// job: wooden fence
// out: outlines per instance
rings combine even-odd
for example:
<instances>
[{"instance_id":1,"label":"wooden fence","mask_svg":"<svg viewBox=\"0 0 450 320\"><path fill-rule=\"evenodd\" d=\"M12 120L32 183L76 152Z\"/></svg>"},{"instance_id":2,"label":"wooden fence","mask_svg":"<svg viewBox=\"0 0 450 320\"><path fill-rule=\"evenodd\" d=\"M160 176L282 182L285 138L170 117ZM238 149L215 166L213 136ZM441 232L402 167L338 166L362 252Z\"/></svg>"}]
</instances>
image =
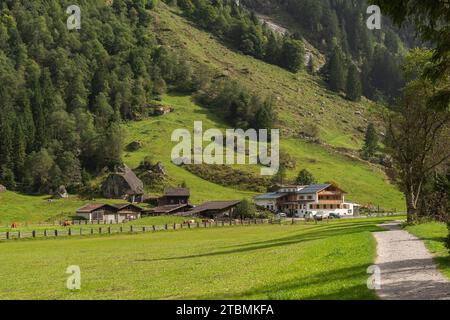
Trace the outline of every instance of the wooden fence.
<instances>
[{"instance_id":1,"label":"wooden fence","mask_svg":"<svg viewBox=\"0 0 450 320\"><path fill-rule=\"evenodd\" d=\"M280 224L281 220L255 219L249 220L240 220L218 221L211 222L179 223L161 225L141 226L110 224L100 224L94 227L94 225L85 226L81 225L47 229L25 230L21 230L4 232L0 232L0 241L24 239L43 238L51 238L77 236L84 236L127 233L130 234L151 232L166 231L170 230L174 231L179 230L184 230L206 228L215 228L235 226L242 226L268 224Z\"/></svg>"}]
</instances>

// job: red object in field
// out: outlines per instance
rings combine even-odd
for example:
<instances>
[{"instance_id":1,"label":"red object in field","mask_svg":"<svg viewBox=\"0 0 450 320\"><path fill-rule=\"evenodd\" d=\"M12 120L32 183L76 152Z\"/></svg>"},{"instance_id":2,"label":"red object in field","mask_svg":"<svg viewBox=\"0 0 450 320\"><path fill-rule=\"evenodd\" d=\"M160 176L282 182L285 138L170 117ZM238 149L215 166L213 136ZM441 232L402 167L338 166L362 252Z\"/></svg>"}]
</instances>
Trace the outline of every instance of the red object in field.
<instances>
[{"instance_id":1,"label":"red object in field","mask_svg":"<svg viewBox=\"0 0 450 320\"><path fill-rule=\"evenodd\" d=\"M13 222L15 223L12 223L11 228L15 229L16 227L17 229L17 223Z\"/></svg>"},{"instance_id":2,"label":"red object in field","mask_svg":"<svg viewBox=\"0 0 450 320\"><path fill-rule=\"evenodd\" d=\"M64 221L63 225L64 227L69 226L73 225L72 224L72 221Z\"/></svg>"}]
</instances>

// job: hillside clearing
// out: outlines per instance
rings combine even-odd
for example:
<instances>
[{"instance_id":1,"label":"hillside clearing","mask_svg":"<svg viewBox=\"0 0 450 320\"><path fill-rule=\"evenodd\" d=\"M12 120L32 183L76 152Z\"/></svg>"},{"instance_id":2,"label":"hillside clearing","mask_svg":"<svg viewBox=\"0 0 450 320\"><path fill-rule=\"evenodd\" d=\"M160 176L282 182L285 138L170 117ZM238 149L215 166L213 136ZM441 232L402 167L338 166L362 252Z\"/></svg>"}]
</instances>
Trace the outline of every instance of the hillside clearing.
<instances>
[{"instance_id":1,"label":"hillside clearing","mask_svg":"<svg viewBox=\"0 0 450 320\"><path fill-rule=\"evenodd\" d=\"M127 133L127 143L134 141L142 141L143 148L135 152L127 152L124 157L125 162L131 167L136 167L148 154L156 161L162 161L168 172L169 176L174 178L174 185L185 181L191 189L193 203L197 204L203 201L212 200L226 200L241 199L245 197L253 197L255 193L236 190L221 186L219 181L206 181L175 165L171 161L171 149L178 143L169 141L173 130L180 128L185 128L193 132L194 121L202 121L204 130L211 128L223 129L228 127L215 117L212 111L194 104L189 96L171 95L166 95L161 102L174 108L174 112L159 118L150 118L142 121L127 123L124 127ZM292 156L297 161L297 166L288 172L288 177L293 180L301 169L308 169L322 182L334 180L347 192L349 200L365 204L380 205L381 208L402 210L404 206L402 195L388 180L384 172L376 167L370 167L365 163L325 149L318 145L292 138L286 139L281 137L281 148ZM259 166L241 165L234 168L259 174Z\"/></svg>"}]
</instances>

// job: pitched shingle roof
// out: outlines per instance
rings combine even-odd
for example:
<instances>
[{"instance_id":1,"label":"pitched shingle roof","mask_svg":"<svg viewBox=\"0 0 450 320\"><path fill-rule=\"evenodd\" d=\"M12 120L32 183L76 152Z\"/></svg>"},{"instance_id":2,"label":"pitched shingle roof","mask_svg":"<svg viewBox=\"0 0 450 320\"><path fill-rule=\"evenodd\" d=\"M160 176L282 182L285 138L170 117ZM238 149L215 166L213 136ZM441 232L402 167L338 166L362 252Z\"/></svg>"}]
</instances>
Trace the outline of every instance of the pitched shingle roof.
<instances>
[{"instance_id":1,"label":"pitched shingle roof","mask_svg":"<svg viewBox=\"0 0 450 320\"><path fill-rule=\"evenodd\" d=\"M242 202L240 201L242 200L235 200L231 201L214 201L206 202L194 208L193 210L189 211L189 213L193 213L194 214L212 210L224 210L237 205Z\"/></svg>"},{"instance_id":2,"label":"pitched shingle roof","mask_svg":"<svg viewBox=\"0 0 450 320\"><path fill-rule=\"evenodd\" d=\"M302 194L310 194L319 192L331 186L331 184L314 184L316 185L311 185L307 186L301 190L295 193Z\"/></svg>"},{"instance_id":3,"label":"pitched shingle roof","mask_svg":"<svg viewBox=\"0 0 450 320\"><path fill-rule=\"evenodd\" d=\"M164 214L168 214L171 213L180 209L188 208L192 208L192 205L188 204L176 204L174 205L167 205L156 207L145 211L155 214L156 213Z\"/></svg>"},{"instance_id":4,"label":"pitched shingle roof","mask_svg":"<svg viewBox=\"0 0 450 320\"><path fill-rule=\"evenodd\" d=\"M278 199L287 195L287 193L283 193L273 192L274 193L269 193L265 194L255 197L255 199L260 200L265 200Z\"/></svg>"},{"instance_id":5,"label":"pitched shingle roof","mask_svg":"<svg viewBox=\"0 0 450 320\"><path fill-rule=\"evenodd\" d=\"M165 189L164 196L190 196L190 190L187 188L167 188L169 189Z\"/></svg>"},{"instance_id":6,"label":"pitched shingle roof","mask_svg":"<svg viewBox=\"0 0 450 320\"><path fill-rule=\"evenodd\" d=\"M100 209L101 208L107 205L104 204L88 204L84 206L76 210L78 211L75 212L80 213L90 213Z\"/></svg>"}]
</instances>

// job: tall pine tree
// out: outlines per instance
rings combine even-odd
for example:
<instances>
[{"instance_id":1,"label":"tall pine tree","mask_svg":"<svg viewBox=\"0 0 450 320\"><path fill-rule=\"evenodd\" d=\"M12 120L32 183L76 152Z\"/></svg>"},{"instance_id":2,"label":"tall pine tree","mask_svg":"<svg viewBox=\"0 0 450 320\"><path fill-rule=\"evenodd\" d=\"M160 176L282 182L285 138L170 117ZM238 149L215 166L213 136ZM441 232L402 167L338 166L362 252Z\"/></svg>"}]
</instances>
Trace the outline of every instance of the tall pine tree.
<instances>
[{"instance_id":1,"label":"tall pine tree","mask_svg":"<svg viewBox=\"0 0 450 320\"><path fill-rule=\"evenodd\" d=\"M336 92L344 91L345 87L345 64L343 55L339 47L337 45L332 53L329 63L329 83L330 89Z\"/></svg>"},{"instance_id":2,"label":"tall pine tree","mask_svg":"<svg viewBox=\"0 0 450 320\"><path fill-rule=\"evenodd\" d=\"M359 101L361 100L362 88L360 76L359 72L356 66L352 63L351 63L348 69L347 80L346 91L346 95L349 100L354 101Z\"/></svg>"}]
</instances>

